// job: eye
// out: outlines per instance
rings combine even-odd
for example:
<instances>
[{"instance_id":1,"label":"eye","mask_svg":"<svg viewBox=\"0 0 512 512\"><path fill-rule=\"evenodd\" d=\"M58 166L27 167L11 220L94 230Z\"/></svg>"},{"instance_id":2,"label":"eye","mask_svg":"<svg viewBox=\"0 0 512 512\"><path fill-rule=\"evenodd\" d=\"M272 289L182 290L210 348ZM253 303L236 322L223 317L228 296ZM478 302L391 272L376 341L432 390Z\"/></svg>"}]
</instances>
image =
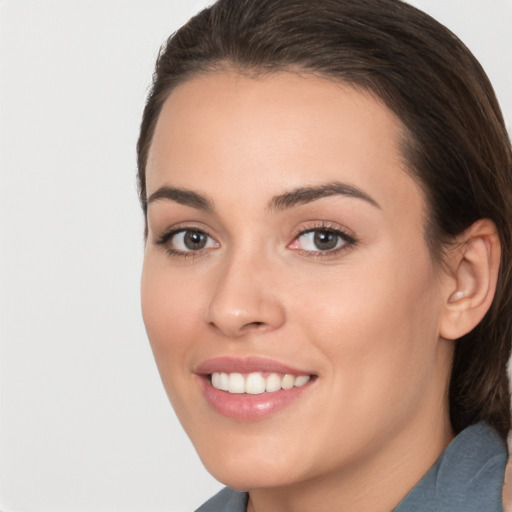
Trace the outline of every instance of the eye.
<instances>
[{"instance_id":1,"label":"eye","mask_svg":"<svg viewBox=\"0 0 512 512\"><path fill-rule=\"evenodd\" d=\"M218 247L220 245L212 237L203 231L195 229L177 229L169 232L163 235L157 242L160 245L165 245L169 253L173 255L186 255L194 252L198 252L207 249Z\"/></svg>"},{"instance_id":2,"label":"eye","mask_svg":"<svg viewBox=\"0 0 512 512\"><path fill-rule=\"evenodd\" d=\"M355 240L350 236L338 229L321 227L323 228L317 228L305 230L298 234L294 240L290 245L289 248L302 251L306 253L334 253L344 248L355 244Z\"/></svg>"}]
</instances>

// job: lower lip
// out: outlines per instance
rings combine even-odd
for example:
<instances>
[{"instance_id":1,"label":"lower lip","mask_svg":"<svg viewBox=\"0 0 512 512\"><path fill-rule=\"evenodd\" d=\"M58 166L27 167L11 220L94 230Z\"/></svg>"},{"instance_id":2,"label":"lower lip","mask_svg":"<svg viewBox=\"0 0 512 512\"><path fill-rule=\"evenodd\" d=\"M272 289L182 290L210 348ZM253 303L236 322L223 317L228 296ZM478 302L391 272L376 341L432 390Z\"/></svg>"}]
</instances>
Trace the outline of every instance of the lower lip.
<instances>
[{"instance_id":1,"label":"lower lip","mask_svg":"<svg viewBox=\"0 0 512 512\"><path fill-rule=\"evenodd\" d=\"M211 407L218 413L226 417L249 421L265 418L281 410L294 402L309 388L313 381L313 379L304 385L286 390L282 390L274 392L266 392L258 395L244 394L234 394L214 388L211 384L209 377L200 377L202 385L203 394Z\"/></svg>"}]
</instances>

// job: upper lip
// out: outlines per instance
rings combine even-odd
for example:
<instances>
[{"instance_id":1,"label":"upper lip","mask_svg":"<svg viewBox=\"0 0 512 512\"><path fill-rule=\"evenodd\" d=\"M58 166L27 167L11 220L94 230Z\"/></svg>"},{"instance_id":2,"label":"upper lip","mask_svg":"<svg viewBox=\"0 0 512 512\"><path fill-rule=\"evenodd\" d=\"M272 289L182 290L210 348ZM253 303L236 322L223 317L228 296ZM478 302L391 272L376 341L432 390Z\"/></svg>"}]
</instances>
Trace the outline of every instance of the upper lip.
<instances>
[{"instance_id":1,"label":"upper lip","mask_svg":"<svg viewBox=\"0 0 512 512\"><path fill-rule=\"evenodd\" d=\"M195 374L206 375L215 372L235 373L233 372L242 373L263 372L298 375L313 375L310 371L295 368L274 360L255 356L241 358L226 356L209 359L199 364L195 369Z\"/></svg>"}]
</instances>

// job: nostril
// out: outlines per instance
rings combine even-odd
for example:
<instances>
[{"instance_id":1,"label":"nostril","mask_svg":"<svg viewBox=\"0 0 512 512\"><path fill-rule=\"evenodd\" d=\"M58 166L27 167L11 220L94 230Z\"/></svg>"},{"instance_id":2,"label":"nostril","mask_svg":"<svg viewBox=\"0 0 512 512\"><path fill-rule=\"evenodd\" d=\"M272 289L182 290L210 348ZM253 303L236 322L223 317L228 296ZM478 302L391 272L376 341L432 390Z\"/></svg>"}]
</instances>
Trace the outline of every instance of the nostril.
<instances>
[{"instance_id":1,"label":"nostril","mask_svg":"<svg viewBox=\"0 0 512 512\"><path fill-rule=\"evenodd\" d=\"M255 330L259 330L265 327L267 323L260 321L256 321L252 322L248 322L244 324L239 328L235 330L240 334L254 329ZM219 327L215 322L211 321L210 320L209 325L217 329L219 329ZM225 328L220 330L226 330L226 326L223 327Z\"/></svg>"},{"instance_id":2,"label":"nostril","mask_svg":"<svg viewBox=\"0 0 512 512\"><path fill-rule=\"evenodd\" d=\"M241 331L242 332L246 332L252 330L260 330L266 326L266 323L261 321L255 321L253 322L249 322L242 326Z\"/></svg>"},{"instance_id":3,"label":"nostril","mask_svg":"<svg viewBox=\"0 0 512 512\"><path fill-rule=\"evenodd\" d=\"M251 322L245 325L244 328L248 329L255 328L260 328L266 326L266 322L256 321L255 322Z\"/></svg>"}]
</instances>

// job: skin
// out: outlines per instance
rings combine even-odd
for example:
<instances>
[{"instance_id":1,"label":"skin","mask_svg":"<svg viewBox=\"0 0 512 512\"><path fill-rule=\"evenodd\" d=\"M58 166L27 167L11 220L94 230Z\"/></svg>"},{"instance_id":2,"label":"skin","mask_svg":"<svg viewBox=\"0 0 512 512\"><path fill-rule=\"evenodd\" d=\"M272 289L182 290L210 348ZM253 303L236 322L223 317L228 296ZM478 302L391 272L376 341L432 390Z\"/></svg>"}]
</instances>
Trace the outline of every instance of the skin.
<instances>
[{"instance_id":1,"label":"skin","mask_svg":"<svg viewBox=\"0 0 512 512\"><path fill-rule=\"evenodd\" d=\"M455 307L448 299L457 283L429 254L424 234L426 207L422 192L408 173L399 149L403 126L393 113L371 95L326 79L283 72L261 78L251 78L227 71L196 76L176 88L165 103L156 128L147 165L148 198L164 185L194 191L208 200L211 210L165 198L151 201L148 208L148 236L142 279L142 304L144 320L164 386L179 418L208 470L220 481L236 489L250 490L249 510L273 512L339 509L342 502L344 511L390 511L425 474L453 437L449 422L447 393L453 346L441 333ZM263 356L311 373L317 377L299 399L271 416L255 421L243 421L218 415L205 400L194 369L203 361L218 356ZM272 199L299 187L323 185L337 181L357 188L372 200L337 194L284 208L269 208ZM320 250L298 232L324 228L344 230L356 243L343 243L340 251ZM184 250L177 237L162 245L157 241L172 228L199 230L209 234L207 246L199 251Z\"/></svg>"}]
</instances>

